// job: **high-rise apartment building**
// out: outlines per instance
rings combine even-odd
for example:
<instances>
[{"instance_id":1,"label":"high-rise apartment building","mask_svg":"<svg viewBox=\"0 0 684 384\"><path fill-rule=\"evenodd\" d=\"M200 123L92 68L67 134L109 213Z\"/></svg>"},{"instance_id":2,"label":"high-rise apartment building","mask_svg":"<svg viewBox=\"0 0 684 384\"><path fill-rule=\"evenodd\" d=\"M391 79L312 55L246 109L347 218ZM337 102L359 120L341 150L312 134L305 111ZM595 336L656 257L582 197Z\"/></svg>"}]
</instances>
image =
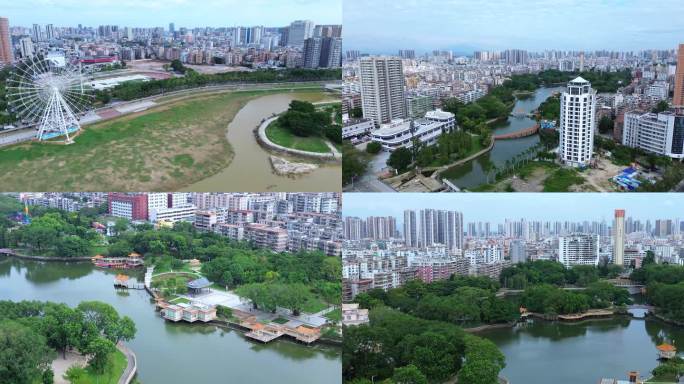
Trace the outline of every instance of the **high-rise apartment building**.
<instances>
[{"instance_id":1,"label":"high-rise apartment building","mask_svg":"<svg viewBox=\"0 0 684 384\"><path fill-rule=\"evenodd\" d=\"M621 209L615 209L615 222L613 232L614 241L613 250L613 263L621 267L624 263L624 254L625 232L625 210Z\"/></svg>"},{"instance_id":2,"label":"high-rise apartment building","mask_svg":"<svg viewBox=\"0 0 684 384\"><path fill-rule=\"evenodd\" d=\"M314 25L312 21L308 20L296 20L291 23L289 28L288 35L288 45L290 46L303 48L305 40L313 36Z\"/></svg>"},{"instance_id":3,"label":"high-rise apartment building","mask_svg":"<svg viewBox=\"0 0 684 384\"><path fill-rule=\"evenodd\" d=\"M408 210L404 211L404 237L406 246L413 247L428 247L436 245L443 245L451 250L463 248L463 220L462 213L456 211L452 211L429 209L423 209L418 211L412 210Z\"/></svg>"},{"instance_id":4,"label":"high-rise apartment building","mask_svg":"<svg viewBox=\"0 0 684 384\"><path fill-rule=\"evenodd\" d=\"M599 257L599 236L594 234L577 233L571 235L559 237L559 251L558 255L559 261L567 267L575 265L598 265Z\"/></svg>"},{"instance_id":5,"label":"high-rise apartment building","mask_svg":"<svg viewBox=\"0 0 684 384\"><path fill-rule=\"evenodd\" d=\"M403 64L401 58L383 57L369 57L360 59L361 96L362 102L363 116L374 120L377 125L389 122L394 119L401 119L405 117L404 84Z\"/></svg>"},{"instance_id":6,"label":"high-rise apartment building","mask_svg":"<svg viewBox=\"0 0 684 384\"><path fill-rule=\"evenodd\" d=\"M578 77L568 83L566 89L561 95L560 118L560 158L566 164L574 166L586 166L591 162L593 151L595 124L596 92L588 81L580 77Z\"/></svg>"},{"instance_id":7,"label":"high-rise apartment building","mask_svg":"<svg viewBox=\"0 0 684 384\"><path fill-rule=\"evenodd\" d=\"M680 44L678 49L677 62L675 76L675 82L673 102L673 106L684 109L684 44Z\"/></svg>"},{"instance_id":8,"label":"high-rise apartment building","mask_svg":"<svg viewBox=\"0 0 684 384\"><path fill-rule=\"evenodd\" d=\"M0 17L0 63L11 63L13 60L13 51L11 39L9 32L9 22L7 18Z\"/></svg>"}]
</instances>

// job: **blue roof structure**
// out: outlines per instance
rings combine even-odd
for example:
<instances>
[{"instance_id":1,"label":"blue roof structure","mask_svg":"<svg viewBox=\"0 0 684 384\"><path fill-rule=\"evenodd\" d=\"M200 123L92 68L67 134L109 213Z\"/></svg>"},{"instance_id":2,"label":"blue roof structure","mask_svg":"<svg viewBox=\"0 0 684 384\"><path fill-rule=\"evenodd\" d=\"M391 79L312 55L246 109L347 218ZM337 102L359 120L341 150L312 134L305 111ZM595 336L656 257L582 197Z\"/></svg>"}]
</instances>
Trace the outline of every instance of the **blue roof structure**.
<instances>
[{"instance_id":1,"label":"blue roof structure","mask_svg":"<svg viewBox=\"0 0 684 384\"><path fill-rule=\"evenodd\" d=\"M209 287L213 284L205 278L203 276L202 278L196 279L191 281L187 283L187 287L191 289L200 289Z\"/></svg>"}]
</instances>

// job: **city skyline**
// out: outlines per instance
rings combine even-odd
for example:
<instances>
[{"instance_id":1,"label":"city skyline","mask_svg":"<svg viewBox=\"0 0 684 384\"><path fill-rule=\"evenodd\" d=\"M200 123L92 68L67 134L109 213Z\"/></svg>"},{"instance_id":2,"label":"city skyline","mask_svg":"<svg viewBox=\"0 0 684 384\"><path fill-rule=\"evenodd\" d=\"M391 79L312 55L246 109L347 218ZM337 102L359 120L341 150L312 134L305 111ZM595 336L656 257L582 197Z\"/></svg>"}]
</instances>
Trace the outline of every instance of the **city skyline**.
<instances>
[{"instance_id":1,"label":"city skyline","mask_svg":"<svg viewBox=\"0 0 684 384\"><path fill-rule=\"evenodd\" d=\"M188 0L172 0L173 6L167 1L100 0L87 2L78 0L51 1L37 0L26 0L19 2L0 0L1 16L9 19L10 27L16 26L29 27L33 24L53 24L57 27L75 26L79 24L94 27L105 24L135 27L161 27L168 28L169 23L174 23L176 29L183 27L190 28L209 26L214 27L230 27L238 25L261 25L275 27L289 25L291 21L302 19L312 20L318 24L342 24L341 0L325 2L310 0L283 1L277 0L258 0L247 2L242 2L235 0L210 0L199 3ZM36 8L41 8L42 12L35 12ZM270 12L263 12L266 6Z\"/></svg>"},{"instance_id":2,"label":"city skyline","mask_svg":"<svg viewBox=\"0 0 684 384\"><path fill-rule=\"evenodd\" d=\"M418 54L440 48L468 54L476 50L491 50L515 48L537 51L549 49L572 50L597 50L604 49L619 50L674 49L684 34L684 26L676 18L684 12L684 3L672 0L662 1L656 9L650 2L640 0L632 1L610 0L598 2L582 0L568 0L560 2L551 0L538 0L525 2L523 7L517 1L468 2L460 0L440 1L399 1L380 0L369 3L358 0L348 0L344 2L343 15L345 26L345 50L357 50L372 54L396 54L399 49L415 49Z\"/></svg>"},{"instance_id":3,"label":"city skyline","mask_svg":"<svg viewBox=\"0 0 684 384\"><path fill-rule=\"evenodd\" d=\"M403 210L433 209L458 211L462 213L464 223L478 221L502 224L505 219L522 219L548 221L570 221L603 220L611 223L616 209L625 209L625 216L641 220L674 219L680 218L674 208L684 204L684 196L664 193L646 194L587 194L565 193L548 194L528 193L509 194L493 193L461 194L456 195L444 194L393 194L390 200L384 194L344 193L343 217L353 216L363 218L371 216L394 216L397 220L397 228L403 224ZM577 205L585 207L582 211L573 215L573 211Z\"/></svg>"}]
</instances>

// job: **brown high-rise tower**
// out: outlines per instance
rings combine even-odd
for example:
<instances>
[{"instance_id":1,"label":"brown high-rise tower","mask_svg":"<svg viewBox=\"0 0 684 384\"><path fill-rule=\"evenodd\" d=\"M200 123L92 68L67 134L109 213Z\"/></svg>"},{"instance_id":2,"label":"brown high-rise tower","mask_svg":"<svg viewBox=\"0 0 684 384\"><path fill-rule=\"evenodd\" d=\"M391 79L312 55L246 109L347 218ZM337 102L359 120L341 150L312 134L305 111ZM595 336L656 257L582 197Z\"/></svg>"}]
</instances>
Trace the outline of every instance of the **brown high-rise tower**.
<instances>
[{"instance_id":1,"label":"brown high-rise tower","mask_svg":"<svg viewBox=\"0 0 684 384\"><path fill-rule=\"evenodd\" d=\"M675 78L675 84L673 102L673 106L680 108L684 108L684 44L680 44L678 51L676 71Z\"/></svg>"},{"instance_id":2,"label":"brown high-rise tower","mask_svg":"<svg viewBox=\"0 0 684 384\"><path fill-rule=\"evenodd\" d=\"M0 17L0 63L11 63L13 60L12 50L12 46L9 31L9 23L7 18Z\"/></svg>"}]
</instances>

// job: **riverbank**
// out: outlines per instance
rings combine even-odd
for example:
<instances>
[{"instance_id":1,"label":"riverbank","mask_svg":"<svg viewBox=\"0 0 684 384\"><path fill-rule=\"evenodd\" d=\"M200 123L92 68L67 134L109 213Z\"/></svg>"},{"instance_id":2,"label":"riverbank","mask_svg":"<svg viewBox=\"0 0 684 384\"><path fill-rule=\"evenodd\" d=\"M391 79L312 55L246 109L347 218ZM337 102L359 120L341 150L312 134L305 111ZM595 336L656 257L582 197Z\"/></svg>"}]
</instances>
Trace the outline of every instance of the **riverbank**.
<instances>
[{"instance_id":1,"label":"riverbank","mask_svg":"<svg viewBox=\"0 0 684 384\"><path fill-rule=\"evenodd\" d=\"M317 137L313 138L303 138L296 141L293 139L286 139L279 130L283 131L279 127L273 128L277 123L278 116L274 116L263 121L255 130L255 136L258 142L263 148L280 153L327 161L341 161L341 155L334 147L325 142L325 139ZM283 143L288 143L289 146L276 143L270 138L278 137ZM294 135L288 133L289 137ZM311 139L306 141L303 139Z\"/></svg>"},{"instance_id":2,"label":"riverbank","mask_svg":"<svg viewBox=\"0 0 684 384\"><path fill-rule=\"evenodd\" d=\"M225 136L226 126L249 101L265 95L323 93L309 88L278 89L272 90L236 90L228 92L203 94L168 101L144 110L103 122L98 122L88 126L73 145L65 146L46 145L38 143L20 144L0 151L0 171L3 175L3 184L12 190L79 190L83 191L108 190L175 190L214 175L231 164L237 143L231 143Z\"/></svg>"},{"instance_id":3,"label":"riverbank","mask_svg":"<svg viewBox=\"0 0 684 384\"><path fill-rule=\"evenodd\" d=\"M60 262L75 262L90 261L92 258L92 256L70 257L62 257L42 256L28 255L20 254L15 252L13 253L0 253L0 255L4 255L8 257L13 257L21 259L32 260L37 261Z\"/></svg>"}]
</instances>

